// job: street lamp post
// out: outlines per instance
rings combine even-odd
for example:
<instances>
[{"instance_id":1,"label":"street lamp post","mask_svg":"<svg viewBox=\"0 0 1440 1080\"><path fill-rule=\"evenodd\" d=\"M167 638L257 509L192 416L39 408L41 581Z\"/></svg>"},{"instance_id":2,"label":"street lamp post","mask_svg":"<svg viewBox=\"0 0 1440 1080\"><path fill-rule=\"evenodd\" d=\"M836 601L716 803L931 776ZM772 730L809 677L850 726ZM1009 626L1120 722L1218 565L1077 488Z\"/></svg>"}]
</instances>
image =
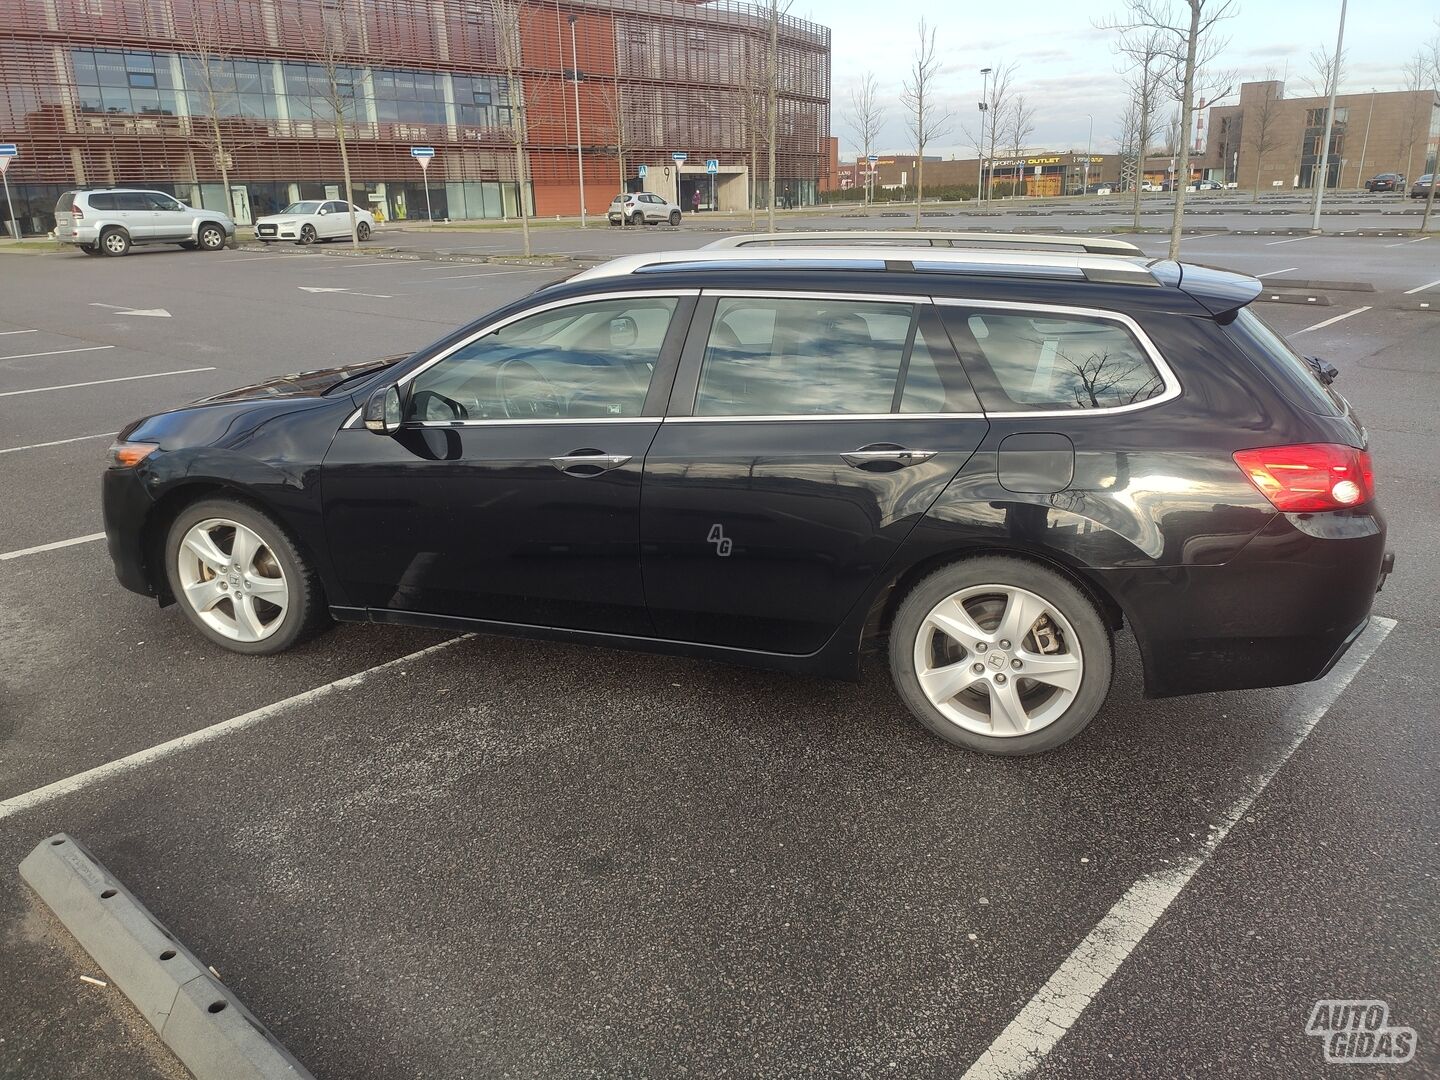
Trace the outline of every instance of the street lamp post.
<instances>
[{"instance_id":1,"label":"street lamp post","mask_svg":"<svg viewBox=\"0 0 1440 1080\"><path fill-rule=\"evenodd\" d=\"M1084 168L1084 176L1082 190L1082 195L1088 195L1088 175L1091 153L1091 149L1093 142L1093 114L1086 114L1090 122L1087 137L1087 147Z\"/></svg>"},{"instance_id":2,"label":"street lamp post","mask_svg":"<svg viewBox=\"0 0 1440 1080\"><path fill-rule=\"evenodd\" d=\"M1331 74L1318 177L1311 171L1315 186L1311 233L1319 233L1323 194L1328 177L1329 155L1341 58L1343 54L1343 40L1347 0L1341 0L1341 8L1337 42Z\"/></svg>"},{"instance_id":3,"label":"street lamp post","mask_svg":"<svg viewBox=\"0 0 1440 1080\"><path fill-rule=\"evenodd\" d=\"M584 186L583 143L581 136L581 118L579 89L580 73L578 66L578 55L576 43L576 16L572 14L568 18L572 43L572 74L574 89L574 100L576 123L578 180L579 186L580 224L583 229L587 225Z\"/></svg>"},{"instance_id":4,"label":"street lamp post","mask_svg":"<svg viewBox=\"0 0 1440 1080\"><path fill-rule=\"evenodd\" d=\"M1368 145L1371 121L1373 117L1373 109L1376 89L1372 87L1371 95L1364 138L1362 142L1362 150L1357 168L1357 188L1363 183L1364 163Z\"/></svg>"},{"instance_id":5,"label":"street lamp post","mask_svg":"<svg viewBox=\"0 0 1440 1080\"><path fill-rule=\"evenodd\" d=\"M982 77L982 99L978 107L982 114L980 136L979 171L980 193L982 205L988 208L989 202L989 194L985 184L986 172L985 140L986 136L986 119L989 113L988 90L988 76L993 69L987 67L981 69Z\"/></svg>"}]
</instances>

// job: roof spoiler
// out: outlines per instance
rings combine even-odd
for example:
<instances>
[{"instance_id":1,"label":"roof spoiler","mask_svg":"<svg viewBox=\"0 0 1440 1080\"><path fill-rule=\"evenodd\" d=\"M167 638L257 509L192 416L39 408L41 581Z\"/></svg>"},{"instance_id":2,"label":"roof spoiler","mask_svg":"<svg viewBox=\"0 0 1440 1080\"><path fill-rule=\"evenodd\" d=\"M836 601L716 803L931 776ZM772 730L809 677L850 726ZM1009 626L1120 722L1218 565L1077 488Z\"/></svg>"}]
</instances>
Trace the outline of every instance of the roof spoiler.
<instances>
[{"instance_id":1,"label":"roof spoiler","mask_svg":"<svg viewBox=\"0 0 1440 1080\"><path fill-rule=\"evenodd\" d=\"M1258 297L1263 289L1263 283L1253 276L1187 263L1183 264L1168 260L1158 260L1149 264L1148 269L1161 284L1177 287L1195 300L1211 314L1218 317L1231 314L1248 305Z\"/></svg>"}]
</instances>

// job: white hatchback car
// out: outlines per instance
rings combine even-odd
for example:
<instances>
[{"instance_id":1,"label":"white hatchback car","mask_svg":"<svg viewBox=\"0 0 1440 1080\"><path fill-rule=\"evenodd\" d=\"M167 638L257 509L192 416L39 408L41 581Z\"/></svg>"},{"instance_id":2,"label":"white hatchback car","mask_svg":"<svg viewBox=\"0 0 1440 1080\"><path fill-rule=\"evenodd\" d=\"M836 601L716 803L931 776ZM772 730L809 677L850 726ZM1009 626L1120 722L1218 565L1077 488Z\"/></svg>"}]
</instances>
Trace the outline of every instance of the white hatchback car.
<instances>
[{"instance_id":1,"label":"white hatchback car","mask_svg":"<svg viewBox=\"0 0 1440 1080\"><path fill-rule=\"evenodd\" d=\"M293 203L280 213L259 218L254 223L254 238L264 243L287 240L302 244L310 244L320 240L350 238L350 216L344 200L309 200ZM374 230L376 222L372 212L355 206L355 228L358 241L367 240Z\"/></svg>"}]
</instances>

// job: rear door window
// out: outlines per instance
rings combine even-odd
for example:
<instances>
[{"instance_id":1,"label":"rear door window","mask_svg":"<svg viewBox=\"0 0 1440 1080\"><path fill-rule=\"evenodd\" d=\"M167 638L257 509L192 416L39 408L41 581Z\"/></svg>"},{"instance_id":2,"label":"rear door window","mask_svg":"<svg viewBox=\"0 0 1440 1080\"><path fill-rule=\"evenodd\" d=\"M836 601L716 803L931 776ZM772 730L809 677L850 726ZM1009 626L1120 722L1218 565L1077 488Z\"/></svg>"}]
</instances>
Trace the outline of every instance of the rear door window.
<instances>
[{"instance_id":1,"label":"rear door window","mask_svg":"<svg viewBox=\"0 0 1440 1080\"><path fill-rule=\"evenodd\" d=\"M1164 378L1141 343L1124 323L1098 315L1055 313L1042 310L1009 310L946 307L945 320L986 411L997 412L1087 410L1133 406L1161 395L1166 389Z\"/></svg>"},{"instance_id":2,"label":"rear door window","mask_svg":"<svg viewBox=\"0 0 1440 1080\"><path fill-rule=\"evenodd\" d=\"M117 209L116 195L112 193L98 193L89 197L89 204L93 209L103 211L109 211Z\"/></svg>"}]
</instances>

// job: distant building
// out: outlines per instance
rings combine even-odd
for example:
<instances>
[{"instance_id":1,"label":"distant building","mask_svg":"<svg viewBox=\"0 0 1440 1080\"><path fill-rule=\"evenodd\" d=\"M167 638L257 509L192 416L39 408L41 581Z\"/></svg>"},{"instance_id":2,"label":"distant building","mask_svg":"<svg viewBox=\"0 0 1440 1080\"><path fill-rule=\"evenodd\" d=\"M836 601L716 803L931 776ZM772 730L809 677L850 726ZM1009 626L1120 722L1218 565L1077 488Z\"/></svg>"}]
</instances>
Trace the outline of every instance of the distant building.
<instances>
[{"instance_id":1,"label":"distant building","mask_svg":"<svg viewBox=\"0 0 1440 1080\"><path fill-rule=\"evenodd\" d=\"M1038 150L1015 155L997 155L993 163L986 161L985 171L996 194L1040 196L1076 193L1088 185L1118 182L1121 164L1119 156L1058 151ZM944 159L927 155L924 159L924 184L927 191L958 187L979 191L981 184L981 163L978 158ZM916 182L918 158L913 155L879 155L873 166L876 192L913 188ZM862 186L864 181L864 163L841 163L839 188L843 190Z\"/></svg>"},{"instance_id":2,"label":"distant building","mask_svg":"<svg viewBox=\"0 0 1440 1080\"><path fill-rule=\"evenodd\" d=\"M392 220L425 215L427 182L436 218L513 218L522 199L538 216L573 215L580 209L577 143L583 152L586 207L600 214L623 184L664 194L688 208L697 190L704 206L737 210L767 200L762 91L769 26L765 8L734 0L515 0L520 58L516 86L507 86L493 4L479 0L4 0L0 29L0 140L19 144L7 174L23 232L48 232L58 196L76 186L137 185L166 190L193 204L227 209L242 223L299 199L343 197L334 97L341 98L355 199ZM830 135L830 31L800 18L781 16L776 197L792 206L814 202L833 159ZM511 131L523 102L528 190L520 192ZM210 131L210 112L220 116L230 188L225 191ZM196 56L206 22L221 28L206 63ZM436 151L425 174L411 155L412 145ZM327 67L336 70L336 95L328 92ZM705 169L708 158L719 162L713 181Z\"/></svg>"},{"instance_id":3,"label":"distant building","mask_svg":"<svg viewBox=\"0 0 1440 1080\"><path fill-rule=\"evenodd\" d=\"M1252 189L1258 181L1260 188L1313 188L1319 168L1328 102L1327 97L1285 97L1282 82L1244 82L1236 105L1212 107L1208 111L1208 143L1192 161L1196 175ZM1326 181L1326 187L1357 188L1377 173L1398 172L1412 180L1433 168L1440 137L1440 110L1435 89L1415 91L1337 94Z\"/></svg>"}]
</instances>

